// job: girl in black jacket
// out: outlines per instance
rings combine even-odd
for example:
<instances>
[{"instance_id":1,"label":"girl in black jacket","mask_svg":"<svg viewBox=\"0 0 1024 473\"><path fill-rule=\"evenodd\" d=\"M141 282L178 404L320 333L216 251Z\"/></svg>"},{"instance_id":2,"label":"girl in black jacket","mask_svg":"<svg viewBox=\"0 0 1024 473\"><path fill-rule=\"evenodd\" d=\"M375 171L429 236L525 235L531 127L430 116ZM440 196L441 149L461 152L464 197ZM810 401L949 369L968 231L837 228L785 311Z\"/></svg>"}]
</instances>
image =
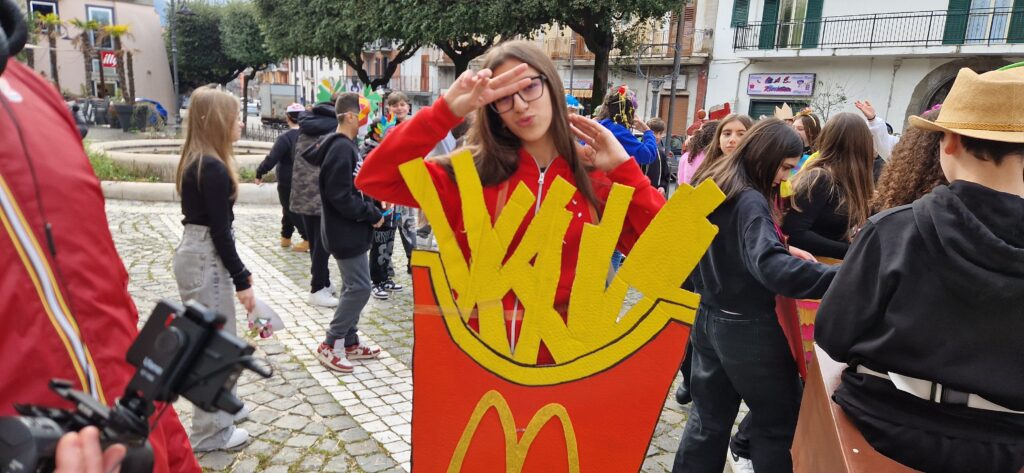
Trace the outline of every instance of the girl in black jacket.
<instances>
[{"instance_id":1,"label":"girl in black jacket","mask_svg":"<svg viewBox=\"0 0 1024 473\"><path fill-rule=\"evenodd\" d=\"M797 420L801 390L797 368L775 312L775 294L799 298L822 297L835 274L835 268L793 257L781 239L777 223L778 213L771 204L778 195L778 186L792 170L803 151L802 141L789 125L772 118L753 126L735 152L694 176L695 183L711 178L724 192L728 199L708 217L720 230L691 278L701 299L691 338L693 359L690 382L693 407L676 456L673 472L722 472L731 431L742 398L750 408L750 452L755 470L760 473L793 472L789 451Z\"/></svg>"},{"instance_id":2,"label":"girl in black jacket","mask_svg":"<svg viewBox=\"0 0 1024 473\"><path fill-rule=\"evenodd\" d=\"M791 243L815 255L842 260L849 248L853 232L867 220L871 213L871 199L874 191L873 168L874 148L870 131L862 117L852 113L840 113L829 120L818 139L819 156L807 163L793 180L794 194L792 201L792 208L786 216L782 228Z\"/></svg>"}]
</instances>

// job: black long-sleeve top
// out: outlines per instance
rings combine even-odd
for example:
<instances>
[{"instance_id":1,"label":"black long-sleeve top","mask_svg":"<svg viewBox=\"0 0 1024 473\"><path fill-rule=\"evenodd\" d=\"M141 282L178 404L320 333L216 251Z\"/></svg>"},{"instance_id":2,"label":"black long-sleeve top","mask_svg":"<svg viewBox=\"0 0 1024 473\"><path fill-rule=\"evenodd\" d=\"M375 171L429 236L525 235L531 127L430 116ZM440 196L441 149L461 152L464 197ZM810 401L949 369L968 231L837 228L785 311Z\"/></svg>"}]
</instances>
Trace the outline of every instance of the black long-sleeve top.
<instances>
[{"instance_id":1,"label":"black long-sleeve top","mask_svg":"<svg viewBox=\"0 0 1024 473\"><path fill-rule=\"evenodd\" d=\"M181 206L184 217L182 223L209 227L212 242L218 255L231 277L237 291L247 290L250 286L248 279L251 273L247 270L238 255L232 230L234 200L231 196L232 192L232 184L228 170L222 160L212 156L204 156L186 169L182 177L181 192Z\"/></svg>"},{"instance_id":2,"label":"black long-sleeve top","mask_svg":"<svg viewBox=\"0 0 1024 473\"><path fill-rule=\"evenodd\" d=\"M833 181L826 171L818 170L811 170L820 174L813 183L809 194L801 190L796 192L793 198L796 205L785 216L782 227L784 233L789 236L789 244L816 255L843 260L851 244L847 239L849 223L849 218L845 206L840 206L839 190L834 189Z\"/></svg>"},{"instance_id":3,"label":"black long-sleeve top","mask_svg":"<svg viewBox=\"0 0 1024 473\"><path fill-rule=\"evenodd\" d=\"M776 295L798 298L819 298L825 293L838 268L797 259L791 255L780 239L773 220L771 208L765 197L755 190L747 188L736 197L725 202L709 216L709 221L720 229L700 263L692 278L696 291L702 296L701 303L720 310L749 315L774 313Z\"/></svg>"},{"instance_id":4,"label":"black long-sleeve top","mask_svg":"<svg viewBox=\"0 0 1024 473\"><path fill-rule=\"evenodd\" d=\"M294 128L287 131L279 136L268 154L258 167L256 171L256 178L260 179L272 169L277 168L276 174L279 187L286 188L290 188L292 172L294 151L294 147L300 132L298 128Z\"/></svg>"}]
</instances>

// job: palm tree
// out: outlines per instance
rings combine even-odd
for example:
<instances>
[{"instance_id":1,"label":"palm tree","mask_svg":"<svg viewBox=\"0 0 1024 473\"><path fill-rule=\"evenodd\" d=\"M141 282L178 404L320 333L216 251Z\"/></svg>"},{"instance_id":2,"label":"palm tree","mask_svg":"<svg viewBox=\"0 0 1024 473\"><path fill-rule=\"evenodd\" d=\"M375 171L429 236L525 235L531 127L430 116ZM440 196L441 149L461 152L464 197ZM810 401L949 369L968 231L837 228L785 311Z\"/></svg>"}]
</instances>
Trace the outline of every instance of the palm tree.
<instances>
[{"instance_id":1,"label":"palm tree","mask_svg":"<svg viewBox=\"0 0 1024 473\"><path fill-rule=\"evenodd\" d=\"M117 64L116 69L121 87L123 98L127 104L134 104L134 90L130 89L134 82L134 79L131 84L127 81L125 49L123 42L124 39L133 37L129 30L129 26L124 24L119 24L115 25L109 25L102 28L104 38L109 37L113 39L115 54L117 57Z\"/></svg>"},{"instance_id":2,"label":"palm tree","mask_svg":"<svg viewBox=\"0 0 1024 473\"><path fill-rule=\"evenodd\" d=\"M55 13L50 13L46 14L36 13L36 25L40 30L48 39L51 74L52 79L59 92L61 89L59 79L57 63L57 40L60 36L60 29L65 26L65 22Z\"/></svg>"},{"instance_id":3,"label":"palm tree","mask_svg":"<svg viewBox=\"0 0 1024 473\"><path fill-rule=\"evenodd\" d=\"M72 39L72 44L82 53L84 62L86 83L87 87L91 87L93 80L93 65L92 61L96 56L96 50L93 41L97 34L102 28L102 24L95 20L88 20L86 21L76 18L69 21L71 25L80 30L80 33Z\"/></svg>"}]
</instances>

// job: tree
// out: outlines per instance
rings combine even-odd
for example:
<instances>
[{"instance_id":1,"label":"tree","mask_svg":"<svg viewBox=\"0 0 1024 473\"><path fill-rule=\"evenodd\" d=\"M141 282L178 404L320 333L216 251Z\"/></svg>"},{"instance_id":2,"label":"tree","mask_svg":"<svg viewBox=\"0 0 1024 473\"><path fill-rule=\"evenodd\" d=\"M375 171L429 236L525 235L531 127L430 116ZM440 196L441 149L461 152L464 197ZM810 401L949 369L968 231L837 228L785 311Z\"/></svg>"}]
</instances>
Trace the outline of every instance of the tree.
<instances>
[{"instance_id":1,"label":"tree","mask_svg":"<svg viewBox=\"0 0 1024 473\"><path fill-rule=\"evenodd\" d=\"M84 61L86 84L90 86L93 82L93 66L92 61L96 56L96 50L92 39L96 37L102 28L102 24L95 20L90 20L84 21L75 17L69 23L80 31L72 40L72 44L82 53Z\"/></svg>"},{"instance_id":2,"label":"tree","mask_svg":"<svg viewBox=\"0 0 1024 473\"><path fill-rule=\"evenodd\" d=\"M472 60L482 55L492 46L498 42L533 32L548 21L543 11L525 8L523 2L516 0L495 0L484 2L473 0L416 0L408 7L416 12L409 26L417 36L441 49L454 62L456 78L466 69Z\"/></svg>"},{"instance_id":3,"label":"tree","mask_svg":"<svg viewBox=\"0 0 1024 473\"><path fill-rule=\"evenodd\" d=\"M51 78L59 92L61 89L57 61L57 40L60 36L60 29L65 26L65 22L55 13L43 14L36 12L36 26L42 34L46 36L48 40Z\"/></svg>"},{"instance_id":4,"label":"tree","mask_svg":"<svg viewBox=\"0 0 1024 473\"><path fill-rule=\"evenodd\" d=\"M602 104L608 85L609 59L610 53L616 46L616 25L636 23L659 17L676 8L685 0L523 0L524 7L548 12L548 16L555 21L568 26L574 31L582 36L587 47L595 56L593 83L592 107Z\"/></svg>"},{"instance_id":5,"label":"tree","mask_svg":"<svg viewBox=\"0 0 1024 473\"><path fill-rule=\"evenodd\" d=\"M189 2L187 13L180 10L173 12L178 42L178 61L179 81L184 90L190 90L212 83L225 84L237 78L246 65L228 56L223 46L221 29L224 9L224 5L210 5L203 2ZM165 33L165 43L169 57L171 53L169 29Z\"/></svg>"},{"instance_id":6,"label":"tree","mask_svg":"<svg viewBox=\"0 0 1024 473\"><path fill-rule=\"evenodd\" d=\"M848 103L848 94L846 90L846 85L832 80L826 81L822 80L818 80L814 93L809 102L810 108L816 113L820 114L823 123L828 121L831 114L840 110Z\"/></svg>"},{"instance_id":7,"label":"tree","mask_svg":"<svg viewBox=\"0 0 1024 473\"><path fill-rule=\"evenodd\" d=\"M413 56L424 42L409 25L415 24L416 10L407 3L381 0L351 0L344 2L333 0L256 0L262 23L271 51L281 57L319 57L343 61L355 70L360 80L374 89L387 84L401 63ZM386 64L378 74L371 75L364 53L379 51L394 50L395 54L389 55Z\"/></svg>"},{"instance_id":8,"label":"tree","mask_svg":"<svg viewBox=\"0 0 1024 473\"><path fill-rule=\"evenodd\" d=\"M130 84L126 68L127 59L124 44L124 39L133 38L128 25L122 24L116 25L108 25L103 27L101 38L111 38L113 41L115 54L117 58L116 70L121 88L121 94L126 104L134 105L135 92L133 88L134 84L134 79Z\"/></svg>"},{"instance_id":9,"label":"tree","mask_svg":"<svg viewBox=\"0 0 1024 473\"><path fill-rule=\"evenodd\" d=\"M254 4L246 2L235 2L225 6L222 12L221 27L221 42L227 57L247 66L242 86L243 92L243 123L247 125L248 84L255 76L257 72L265 68L277 59L267 48L264 33L260 27L259 14Z\"/></svg>"}]
</instances>

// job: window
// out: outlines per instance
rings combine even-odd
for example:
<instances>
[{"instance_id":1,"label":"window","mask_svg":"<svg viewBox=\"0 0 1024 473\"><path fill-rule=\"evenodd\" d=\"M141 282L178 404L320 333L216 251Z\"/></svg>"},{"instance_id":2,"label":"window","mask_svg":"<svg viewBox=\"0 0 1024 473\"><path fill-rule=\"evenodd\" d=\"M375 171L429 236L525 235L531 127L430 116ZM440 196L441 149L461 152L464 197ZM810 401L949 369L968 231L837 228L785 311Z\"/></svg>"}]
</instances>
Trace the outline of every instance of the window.
<instances>
[{"instance_id":1,"label":"window","mask_svg":"<svg viewBox=\"0 0 1024 473\"><path fill-rule=\"evenodd\" d=\"M37 15L59 14L57 8L56 2L52 1L39 1L33 0L29 2L31 18L35 19Z\"/></svg>"},{"instance_id":2,"label":"window","mask_svg":"<svg viewBox=\"0 0 1024 473\"><path fill-rule=\"evenodd\" d=\"M114 24L114 12L112 8L95 6L86 6L86 14L87 20L94 20L105 26L109 26ZM113 38L106 38L97 44L95 35L92 35L91 40L94 45L98 49L105 49L110 50L114 49Z\"/></svg>"},{"instance_id":3,"label":"window","mask_svg":"<svg viewBox=\"0 0 1024 473\"><path fill-rule=\"evenodd\" d=\"M43 1L33 0L29 2L30 11L33 17L38 13L39 14L44 15L52 13L58 13L57 7L57 3L54 1Z\"/></svg>"}]
</instances>

